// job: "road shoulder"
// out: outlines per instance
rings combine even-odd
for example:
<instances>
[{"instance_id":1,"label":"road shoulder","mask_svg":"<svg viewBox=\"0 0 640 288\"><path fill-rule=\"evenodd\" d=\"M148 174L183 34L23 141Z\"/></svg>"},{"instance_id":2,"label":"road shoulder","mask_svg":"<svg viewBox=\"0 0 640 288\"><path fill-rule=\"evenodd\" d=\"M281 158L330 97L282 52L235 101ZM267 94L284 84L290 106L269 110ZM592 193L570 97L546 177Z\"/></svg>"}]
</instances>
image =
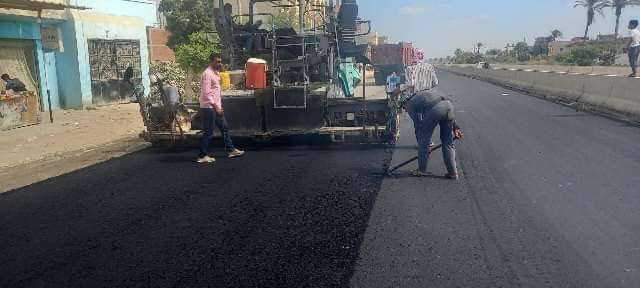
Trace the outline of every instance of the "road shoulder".
<instances>
[{"instance_id":1,"label":"road shoulder","mask_svg":"<svg viewBox=\"0 0 640 288\"><path fill-rule=\"evenodd\" d=\"M82 149L65 153L52 155L40 160L0 170L0 193L6 192L63 175L97 164L145 149L151 147L150 143L145 142L138 137L126 137L106 144L90 148Z\"/></svg>"}]
</instances>

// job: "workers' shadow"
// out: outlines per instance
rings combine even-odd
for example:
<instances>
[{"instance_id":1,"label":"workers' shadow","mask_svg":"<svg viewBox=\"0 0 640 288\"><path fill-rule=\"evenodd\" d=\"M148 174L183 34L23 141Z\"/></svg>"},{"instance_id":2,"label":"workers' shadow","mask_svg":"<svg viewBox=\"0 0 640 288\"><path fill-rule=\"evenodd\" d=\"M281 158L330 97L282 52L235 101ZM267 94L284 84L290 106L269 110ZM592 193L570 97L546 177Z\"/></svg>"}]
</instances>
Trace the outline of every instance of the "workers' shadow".
<instances>
[{"instance_id":1,"label":"workers' shadow","mask_svg":"<svg viewBox=\"0 0 640 288\"><path fill-rule=\"evenodd\" d=\"M197 157L197 153L192 153L188 155L182 154L164 155L158 158L157 159L158 162L165 163L181 163L188 162L195 163L195 161Z\"/></svg>"},{"instance_id":2,"label":"workers' shadow","mask_svg":"<svg viewBox=\"0 0 640 288\"><path fill-rule=\"evenodd\" d=\"M417 145L397 145L392 149L397 150L412 150L417 151L418 149Z\"/></svg>"},{"instance_id":3,"label":"workers' shadow","mask_svg":"<svg viewBox=\"0 0 640 288\"><path fill-rule=\"evenodd\" d=\"M436 175L436 174L419 177L414 176L411 171L397 171L390 174L388 174L384 175L388 178L395 179L404 179L408 178L419 179L432 179L449 180L448 178L442 175Z\"/></svg>"}]
</instances>

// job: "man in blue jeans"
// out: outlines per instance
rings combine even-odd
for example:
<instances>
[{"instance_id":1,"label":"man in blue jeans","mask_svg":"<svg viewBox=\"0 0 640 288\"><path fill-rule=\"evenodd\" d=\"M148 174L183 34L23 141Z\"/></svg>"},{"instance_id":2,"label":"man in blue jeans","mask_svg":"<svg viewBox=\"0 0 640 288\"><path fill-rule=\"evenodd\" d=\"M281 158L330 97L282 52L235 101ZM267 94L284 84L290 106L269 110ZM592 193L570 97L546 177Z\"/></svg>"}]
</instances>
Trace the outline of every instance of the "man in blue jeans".
<instances>
[{"instance_id":1,"label":"man in blue jeans","mask_svg":"<svg viewBox=\"0 0 640 288\"><path fill-rule=\"evenodd\" d=\"M639 24L638 20L631 20L628 27L630 31L629 32L630 37L626 47L629 58L630 65L633 73L628 76L630 77L637 77L637 66L638 58L640 54L640 31L638 28L638 24Z\"/></svg>"},{"instance_id":2,"label":"man in blue jeans","mask_svg":"<svg viewBox=\"0 0 640 288\"><path fill-rule=\"evenodd\" d=\"M235 147L228 132L228 124L224 114L224 110L222 106L220 72L222 68L222 60L220 54L214 53L210 55L210 63L206 70L203 72L201 80L201 94L199 99L200 105L200 113L203 123L203 134L200 145L200 152L197 163L212 163L216 161L210 154L209 148L213 135L214 123L218 128L222 135L229 158L242 156L246 153L240 150Z\"/></svg>"},{"instance_id":3,"label":"man in blue jeans","mask_svg":"<svg viewBox=\"0 0 640 288\"><path fill-rule=\"evenodd\" d=\"M454 118L454 108L452 102L447 99L437 87L439 83L435 69L432 65L425 63L420 63L406 68L407 85L401 89L396 90L393 94L394 98L401 94L407 95L400 102L400 106L406 110L413 121L418 145L418 156L419 168L412 174L417 177L430 176L431 174L427 172L427 166L432 146L432 135L436 127L440 125L440 135L444 160L448 173L444 176L450 179L458 180L459 176L456 163L454 139L462 139L463 135L461 130L457 125Z\"/></svg>"},{"instance_id":4,"label":"man in blue jeans","mask_svg":"<svg viewBox=\"0 0 640 288\"><path fill-rule=\"evenodd\" d=\"M462 138L462 133L460 128L456 125L454 114L454 107L451 101L440 95L437 90L423 90L415 93L404 100L403 106L413 121L418 145L418 162L419 166L418 170L414 171L413 175L417 177L430 176L431 174L427 172L427 166L430 154L430 148L432 145L432 135L436 127L440 125L440 135L443 153L443 157L448 173L444 176L450 179L458 180L459 176L456 161L454 139Z\"/></svg>"}]
</instances>

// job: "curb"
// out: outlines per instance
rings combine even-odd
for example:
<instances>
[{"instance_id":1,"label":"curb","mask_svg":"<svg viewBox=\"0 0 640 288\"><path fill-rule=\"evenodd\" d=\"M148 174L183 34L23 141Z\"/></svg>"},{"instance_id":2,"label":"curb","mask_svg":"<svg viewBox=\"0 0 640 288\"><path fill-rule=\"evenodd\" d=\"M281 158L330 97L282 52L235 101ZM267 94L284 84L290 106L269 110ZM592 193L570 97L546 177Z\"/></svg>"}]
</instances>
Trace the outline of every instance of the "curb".
<instances>
[{"instance_id":1,"label":"curb","mask_svg":"<svg viewBox=\"0 0 640 288\"><path fill-rule=\"evenodd\" d=\"M124 138L119 140L113 141L100 146L96 146L92 148L78 150L62 154L58 154L5 168L0 169L0 194L8 192L40 182L67 174L131 154L144 150L151 147L151 143L146 142L136 141L137 138Z\"/></svg>"}]
</instances>

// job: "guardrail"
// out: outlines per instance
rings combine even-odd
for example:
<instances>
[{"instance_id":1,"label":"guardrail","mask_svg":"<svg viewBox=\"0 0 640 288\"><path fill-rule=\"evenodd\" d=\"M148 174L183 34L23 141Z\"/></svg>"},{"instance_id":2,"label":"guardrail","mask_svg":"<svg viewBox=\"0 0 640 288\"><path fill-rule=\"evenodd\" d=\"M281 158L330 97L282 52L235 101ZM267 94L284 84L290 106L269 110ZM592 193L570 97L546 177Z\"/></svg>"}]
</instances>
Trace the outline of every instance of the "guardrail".
<instances>
[{"instance_id":1,"label":"guardrail","mask_svg":"<svg viewBox=\"0 0 640 288\"><path fill-rule=\"evenodd\" d=\"M526 69L521 64L519 69L494 66L490 69L479 69L474 66L452 65L442 65L437 68L457 74L471 77L524 91L551 99L571 104L578 104L584 109L607 113L626 120L640 121L640 78L621 77L611 73L594 73L593 67L587 67L584 72L557 71Z\"/></svg>"}]
</instances>

